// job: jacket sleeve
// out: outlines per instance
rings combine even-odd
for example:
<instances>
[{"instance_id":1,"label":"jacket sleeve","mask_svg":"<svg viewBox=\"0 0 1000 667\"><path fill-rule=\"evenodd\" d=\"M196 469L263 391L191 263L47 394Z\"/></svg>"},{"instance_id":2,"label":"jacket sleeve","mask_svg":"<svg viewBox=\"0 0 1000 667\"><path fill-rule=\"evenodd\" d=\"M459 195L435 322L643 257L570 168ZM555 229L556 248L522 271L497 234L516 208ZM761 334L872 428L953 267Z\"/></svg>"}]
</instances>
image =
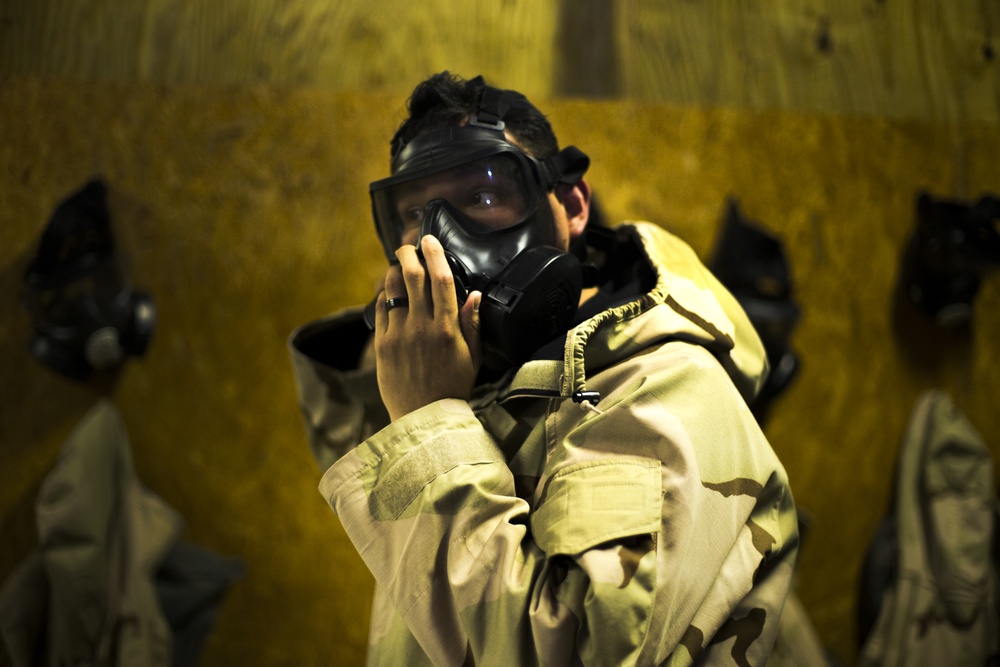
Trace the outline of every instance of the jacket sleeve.
<instances>
[{"instance_id":1,"label":"jacket sleeve","mask_svg":"<svg viewBox=\"0 0 1000 667\"><path fill-rule=\"evenodd\" d=\"M354 446L388 424L388 415L381 400L373 363L366 363L366 350L370 341L370 333L363 321L361 308L351 308L329 317L309 323L295 330L290 336L289 345L299 405L313 454L320 468L325 470Z\"/></svg>"},{"instance_id":2,"label":"jacket sleeve","mask_svg":"<svg viewBox=\"0 0 1000 667\"><path fill-rule=\"evenodd\" d=\"M737 664L758 636L766 656L789 581L795 550L791 498L784 482L755 489L747 480L700 479L682 434L670 460L605 451L577 457L552 475L533 511L515 492L515 480L498 445L464 401L445 400L420 408L372 437L329 469L319 486L370 570L429 658L439 665L461 665L471 658L478 664L567 664L576 659L587 665L658 664L674 652L714 664ZM651 423L635 425L636 411L620 404L587 422L627 443L631 429L645 428L659 440L673 436ZM568 425L553 448L596 437L594 427ZM752 591L754 577L771 582L763 596ZM718 632L730 642L719 647L709 646ZM777 554L764 567L764 552Z\"/></svg>"},{"instance_id":3,"label":"jacket sleeve","mask_svg":"<svg viewBox=\"0 0 1000 667\"><path fill-rule=\"evenodd\" d=\"M537 593L553 591L546 583L555 573L529 534L528 503L515 495L514 480L499 448L465 402L451 399L432 403L394 422L331 467L321 481L320 492L327 498L374 577L434 665L460 665L473 656L477 664L534 664L535 643L544 641L527 622L532 605L561 606ZM543 634L563 635L571 615L560 610ZM572 645L562 655L573 655Z\"/></svg>"}]
</instances>

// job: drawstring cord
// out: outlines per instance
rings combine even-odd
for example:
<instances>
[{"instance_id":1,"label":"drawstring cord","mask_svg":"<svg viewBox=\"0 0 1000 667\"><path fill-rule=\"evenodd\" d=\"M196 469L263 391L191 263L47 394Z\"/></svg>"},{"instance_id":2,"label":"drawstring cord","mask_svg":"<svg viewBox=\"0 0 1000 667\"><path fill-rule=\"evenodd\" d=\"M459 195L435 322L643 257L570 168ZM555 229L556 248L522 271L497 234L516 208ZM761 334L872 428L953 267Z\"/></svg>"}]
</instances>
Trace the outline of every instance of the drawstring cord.
<instances>
[{"instance_id":1,"label":"drawstring cord","mask_svg":"<svg viewBox=\"0 0 1000 667\"><path fill-rule=\"evenodd\" d=\"M576 403L580 405L582 409L591 411L599 415L604 413L596 407L597 404L600 400L600 396L599 392L593 391L577 391L572 396L572 400Z\"/></svg>"}]
</instances>

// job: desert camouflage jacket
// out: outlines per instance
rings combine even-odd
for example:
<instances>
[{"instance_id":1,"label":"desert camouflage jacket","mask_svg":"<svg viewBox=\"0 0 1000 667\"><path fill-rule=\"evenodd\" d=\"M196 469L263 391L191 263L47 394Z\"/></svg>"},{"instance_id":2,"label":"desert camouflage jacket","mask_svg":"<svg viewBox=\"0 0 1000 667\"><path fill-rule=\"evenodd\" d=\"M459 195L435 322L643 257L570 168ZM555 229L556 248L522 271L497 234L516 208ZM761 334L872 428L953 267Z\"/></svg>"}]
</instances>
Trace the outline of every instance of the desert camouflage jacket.
<instances>
[{"instance_id":1,"label":"desert camouflage jacket","mask_svg":"<svg viewBox=\"0 0 1000 667\"><path fill-rule=\"evenodd\" d=\"M368 644L371 665L607 665L764 664L773 643L798 548L794 507L785 472L746 405L768 372L762 346L742 310L682 241L652 224L636 223L617 227L617 234L636 249L644 278L632 296L610 298L606 307L573 327L556 353L529 361L507 380L480 388L471 402L442 399L386 426L372 371L345 371L345 359L357 360L360 347L347 333L360 327L358 310L310 324L292 333L291 346L301 405L316 457L327 470L319 486L378 583Z\"/></svg>"}]
</instances>

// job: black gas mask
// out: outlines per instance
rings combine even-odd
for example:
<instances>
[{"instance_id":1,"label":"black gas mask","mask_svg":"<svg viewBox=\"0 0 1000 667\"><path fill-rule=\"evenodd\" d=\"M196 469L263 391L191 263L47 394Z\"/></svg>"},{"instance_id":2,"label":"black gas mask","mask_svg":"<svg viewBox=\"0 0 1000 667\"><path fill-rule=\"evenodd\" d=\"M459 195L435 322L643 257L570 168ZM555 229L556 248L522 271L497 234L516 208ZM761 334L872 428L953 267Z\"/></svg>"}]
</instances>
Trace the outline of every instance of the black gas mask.
<instances>
[{"instance_id":1,"label":"black gas mask","mask_svg":"<svg viewBox=\"0 0 1000 667\"><path fill-rule=\"evenodd\" d=\"M742 215L736 198L729 198L723 226L709 267L740 303L762 341L770 367L770 372L764 385L750 406L760 422L765 418L774 399L785 390L799 372L799 357L790 346L790 338L800 319L800 309L793 297L793 287L790 268L784 247L779 239Z\"/></svg>"},{"instance_id":2,"label":"black gas mask","mask_svg":"<svg viewBox=\"0 0 1000 667\"><path fill-rule=\"evenodd\" d=\"M1000 199L991 195L982 197L975 205L956 200L935 198L926 192L920 192L917 199L916 226L908 241L903 258L901 272L901 286L906 296L940 328L957 328L969 323L972 315L972 305L985 273L1000 266L1000 231L997 224L1000 219Z\"/></svg>"},{"instance_id":3,"label":"black gas mask","mask_svg":"<svg viewBox=\"0 0 1000 667\"><path fill-rule=\"evenodd\" d=\"M61 374L83 382L94 372L110 371L120 367L128 355L139 356L145 352L150 340L156 317L153 301L148 295L132 290L125 279L115 245L106 203L106 188L100 180L94 180L59 204L42 235L37 254L25 273L21 301L31 316L35 332L28 347L37 359Z\"/></svg>"},{"instance_id":4,"label":"black gas mask","mask_svg":"<svg viewBox=\"0 0 1000 667\"><path fill-rule=\"evenodd\" d=\"M405 243L419 246L420 237L431 234L441 242L454 276L459 306L473 290L481 290L480 318L484 363L496 367L519 365L540 347L566 331L575 315L582 287L582 271L578 258L558 248L554 218L547 194L560 183L576 184L590 165L587 156L574 147L567 147L549 159L536 160L507 140L499 107L502 96L516 94L486 87L480 112L464 126L440 129L419 136L393 154L391 177L371 183L370 190L375 224L388 260L395 263L395 250ZM374 303L366 311L366 322L374 326Z\"/></svg>"}]
</instances>

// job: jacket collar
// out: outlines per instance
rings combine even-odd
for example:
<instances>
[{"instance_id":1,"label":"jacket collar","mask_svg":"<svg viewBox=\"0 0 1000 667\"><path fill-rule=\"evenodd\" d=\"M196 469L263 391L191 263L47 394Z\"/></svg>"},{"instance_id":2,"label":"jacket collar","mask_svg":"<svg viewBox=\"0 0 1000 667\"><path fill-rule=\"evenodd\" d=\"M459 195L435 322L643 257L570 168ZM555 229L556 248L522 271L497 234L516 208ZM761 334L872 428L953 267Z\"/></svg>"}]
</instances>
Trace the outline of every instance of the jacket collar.
<instances>
[{"instance_id":1,"label":"jacket collar","mask_svg":"<svg viewBox=\"0 0 1000 667\"><path fill-rule=\"evenodd\" d=\"M577 402L596 403L599 398L586 389L587 376L634 354L651 345L677 340L706 347L721 362L747 403L759 392L768 371L763 345L746 315L735 299L699 260L693 250L679 238L650 223L625 223L615 229L619 253L639 249L638 260L627 267L628 276L619 271L607 277L589 309L586 301L581 307L582 320L566 333L565 338L543 348L537 356L520 367L500 397L504 401L522 396L571 398Z\"/></svg>"}]
</instances>

